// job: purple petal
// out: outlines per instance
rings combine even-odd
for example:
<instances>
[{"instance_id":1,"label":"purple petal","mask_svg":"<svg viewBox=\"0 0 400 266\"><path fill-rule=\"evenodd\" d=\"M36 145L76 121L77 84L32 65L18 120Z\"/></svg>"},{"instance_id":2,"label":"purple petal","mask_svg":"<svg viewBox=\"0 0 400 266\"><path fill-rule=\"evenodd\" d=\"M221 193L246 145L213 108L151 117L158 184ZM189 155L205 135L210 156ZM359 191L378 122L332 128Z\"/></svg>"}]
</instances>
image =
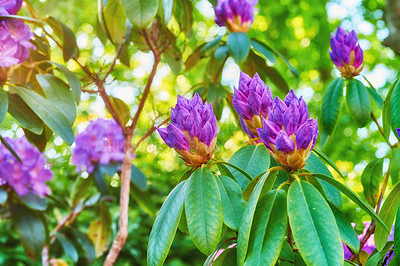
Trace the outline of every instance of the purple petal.
<instances>
[{"instance_id":1,"label":"purple petal","mask_svg":"<svg viewBox=\"0 0 400 266\"><path fill-rule=\"evenodd\" d=\"M292 102L297 104L298 103L298 99L293 90L290 90L286 97L285 96L284 104L285 102L286 106L289 106Z\"/></svg>"},{"instance_id":2,"label":"purple petal","mask_svg":"<svg viewBox=\"0 0 400 266\"><path fill-rule=\"evenodd\" d=\"M199 140L204 143L205 143L208 147L214 138L214 131L210 123L208 121L204 126L199 136Z\"/></svg>"},{"instance_id":3,"label":"purple petal","mask_svg":"<svg viewBox=\"0 0 400 266\"><path fill-rule=\"evenodd\" d=\"M294 151L295 146L293 142L286 133L286 132L282 130L277 134L276 141L276 149L285 153L290 153L288 152Z\"/></svg>"},{"instance_id":4,"label":"purple petal","mask_svg":"<svg viewBox=\"0 0 400 266\"><path fill-rule=\"evenodd\" d=\"M295 134L296 136L296 141L297 147L299 150L301 148L305 149L310 145L311 141L315 140L318 134L318 130L317 132L318 127L315 119L309 119L309 120L299 127Z\"/></svg>"},{"instance_id":5,"label":"purple petal","mask_svg":"<svg viewBox=\"0 0 400 266\"><path fill-rule=\"evenodd\" d=\"M358 45L355 50L355 56L354 67L357 68L362 64L363 60L363 51L359 45Z\"/></svg>"},{"instance_id":6,"label":"purple petal","mask_svg":"<svg viewBox=\"0 0 400 266\"><path fill-rule=\"evenodd\" d=\"M293 104L291 104L285 112L283 116L283 122L285 129L286 132L289 136L293 134L297 129L299 120L300 120L300 114L298 108Z\"/></svg>"},{"instance_id":7,"label":"purple petal","mask_svg":"<svg viewBox=\"0 0 400 266\"><path fill-rule=\"evenodd\" d=\"M397 128L396 130L399 137L400 137L400 128Z\"/></svg>"},{"instance_id":8,"label":"purple petal","mask_svg":"<svg viewBox=\"0 0 400 266\"><path fill-rule=\"evenodd\" d=\"M248 98L248 103L251 108L253 114L258 115L262 112L260 112L262 101L261 97L255 91L251 91Z\"/></svg>"}]
</instances>

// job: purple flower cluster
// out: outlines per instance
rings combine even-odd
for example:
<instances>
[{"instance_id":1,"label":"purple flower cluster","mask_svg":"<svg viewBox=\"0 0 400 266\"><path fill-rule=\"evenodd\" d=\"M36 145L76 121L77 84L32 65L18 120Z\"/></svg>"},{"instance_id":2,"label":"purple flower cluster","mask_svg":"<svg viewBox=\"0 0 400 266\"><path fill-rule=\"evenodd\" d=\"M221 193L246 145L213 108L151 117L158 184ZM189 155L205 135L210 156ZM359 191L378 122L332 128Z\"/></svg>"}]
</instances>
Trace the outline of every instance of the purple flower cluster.
<instances>
[{"instance_id":1,"label":"purple flower cluster","mask_svg":"<svg viewBox=\"0 0 400 266\"><path fill-rule=\"evenodd\" d=\"M257 73L252 78L243 72L240 72L239 85L237 89L235 87L232 101L235 109L238 112L242 127L247 134L252 138L258 137L257 128L262 128L262 118L268 119L269 110L272 108L273 97L270 89L266 86Z\"/></svg>"},{"instance_id":2,"label":"purple flower cluster","mask_svg":"<svg viewBox=\"0 0 400 266\"><path fill-rule=\"evenodd\" d=\"M363 68L362 61L363 63L363 51L357 43L358 39L357 35L353 29L349 34L343 29L339 26L335 34L331 33L331 37L330 42L331 50L329 52L331 59L338 69L342 74L342 76L349 79L359 74Z\"/></svg>"},{"instance_id":3,"label":"purple flower cluster","mask_svg":"<svg viewBox=\"0 0 400 266\"><path fill-rule=\"evenodd\" d=\"M211 158L215 150L217 137L217 122L212 105L207 103L203 104L201 97L196 93L192 99L187 99L179 95L177 101L175 108L171 108L171 123L165 128L159 128L157 129L161 137L170 148L174 148L181 156L188 166L194 167L198 167L208 162Z\"/></svg>"},{"instance_id":4,"label":"purple flower cluster","mask_svg":"<svg viewBox=\"0 0 400 266\"><path fill-rule=\"evenodd\" d=\"M35 47L30 41L33 36L31 32L29 27L25 25L23 21L18 19L4 19L0 21L0 67L10 67L10 66L23 63L27 58L31 49ZM23 1L17 0L0 0L0 15L16 14L19 10Z\"/></svg>"},{"instance_id":5,"label":"purple flower cluster","mask_svg":"<svg viewBox=\"0 0 400 266\"><path fill-rule=\"evenodd\" d=\"M86 171L91 174L94 171L96 164L106 165L112 162L122 162L124 154L124 138L122 130L115 120L98 119L96 120L92 120L84 131L76 135L75 140L75 146L72 152L72 163L76 166L78 171Z\"/></svg>"},{"instance_id":6,"label":"purple flower cluster","mask_svg":"<svg viewBox=\"0 0 400 266\"><path fill-rule=\"evenodd\" d=\"M17 139L6 138L7 143L13 148L21 159L22 163L18 161L4 145L0 143L0 186L7 185L13 188L16 193L21 196L25 195L29 192L36 194L42 197L50 194L50 189L45 183L53 177L53 174L48 164L47 164L45 156L24 137Z\"/></svg>"},{"instance_id":7,"label":"purple flower cluster","mask_svg":"<svg viewBox=\"0 0 400 266\"><path fill-rule=\"evenodd\" d=\"M255 6L258 2L258 0L218 0L218 3L215 9L215 16L216 14L215 22L220 26L226 26L230 31L237 32L247 32L250 28L254 20L254 16Z\"/></svg>"}]
</instances>

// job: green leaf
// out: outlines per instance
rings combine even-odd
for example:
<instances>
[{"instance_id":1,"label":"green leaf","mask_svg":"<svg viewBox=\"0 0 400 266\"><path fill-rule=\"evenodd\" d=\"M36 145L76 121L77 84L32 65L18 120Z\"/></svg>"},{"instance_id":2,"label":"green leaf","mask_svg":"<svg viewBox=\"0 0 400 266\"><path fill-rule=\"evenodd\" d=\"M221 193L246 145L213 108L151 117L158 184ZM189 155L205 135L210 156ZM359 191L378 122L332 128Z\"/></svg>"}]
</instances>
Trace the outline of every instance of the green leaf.
<instances>
[{"instance_id":1,"label":"green leaf","mask_svg":"<svg viewBox=\"0 0 400 266\"><path fill-rule=\"evenodd\" d=\"M326 175L332 178L333 178L332 174L320 158L313 153L311 153L308 159L304 168L302 168L309 171L312 173L317 173ZM320 180L319 183L320 183L327 198L331 203L333 203L336 207L341 208L343 202L341 194L336 188L327 182L323 180Z\"/></svg>"},{"instance_id":2,"label":"green leaf","mask_svg":"<svg viewBox=\"0 0 400 266\"><path fill-rule=\"evenodd\" d=\"M123 6L119 0L108 0L103 10L103 14L104 20L106 26L112 42L115 44L119 44L123 43L126 33L126 17ZM124 0L121 2L140 2L135 0L130 1Z\"/></svg>"},{"instance_id":3,"label":"green leaf","mask_svg":"<svg viewBox=\"0 0 400 266\"><path fill-rule=\"evenodd\" d=\"M295 259L293 250L289 243L286 241L284 241L279 257L280 260L288 261L293 262L295 262Z\"/></svg>"},{"instance_id":4,"label":"green leaf","mask_svg":"<svg viewBox=\"0 0 400 266\"><path fill-rule=\"evenodd\" d=\"M189 55L184 64L185 64L185 68L186 72L190 71L200 60L204 58L203 54L202 53L202 48L207 44L205 43L196 48L191 55Z\"/></svg>"},{"instance_id":5,"label":"green leaf","mask_svg":"<svg viewBox=\"0 0 400 266\"><path fill-rule=\"evenodd\" d=\"M72 232L77 242L83 251L85 256L85 257L89 263L93 262L96 258L96 252L93 243L87 235L77 230L73 229Z\"/></svg>"},{"instance_id":6,"label":"green leaf","mask_svg":"<svg viewBox=\"0 0 400 266\"><path fill-rule=\"evenodd\" d=\"M364 193L365 197L370 204L374 207L376 206L379 197L379 193L380 181L382 177L383 174L382 169L383 171L383 166L384 158L379 158L381 159L376 159L370 162L365 168L362 174L361 178L361 182L364 188Z\"/></svg>"},{"instance_id":7,"label":"green leaf","mask_svg":"<svg viewBox=\"0 0 400 266\"><path fill-rule=\"evenodd\" d=\"M159 8L160 14L163 19L164 24L167 25L169 22L171 18L173 6L174 4L174 0L160 0Z\"/></svg>"},{"instance_id":8,"label":"green leaf","mask_svg":"<svg viewBox=\"0 0 400 266\"><path fill-rule=\"evenodd\" d=\"M130 119L130 108L125 102L118 98L113 98L115 97L110 96L111 103L112 103L114 107L117 114L125 125L127 124L127 123Z\"/></svg>"},{"instance_id":9,"label":"green leaf","mask_svg":"<svg viewBox=\"0 0 400 266\"><path fill-rule=\"evenodd\" d=\"M321 112L322 116L322 124L325 131L330 136L333 132L338 119L341 107L342 98L343 92L343 78L337 78L331 82L328 87L325 93L323 100Z\"/></svg>"},{"instance_id":10,"label":"green leaf","mask_svg":"<svg viewBox=\"0 0 400 266\"><path fill-rule=\"evenodd\" d=\"M230 266L235 265L237 258L237 249L235 248L231 248L224 250L216 259L212 264L214 266Z\"/></svg>"},{"instance_id":11,"label":"green leaf","mask_svg":"<svg viewBox=\"0 0 400 266\"><path fill-rule=\"evenodd\" d=\"M396 216L396 219L394 227L394 256L392 260L394 261L395 265L400 265L400 205L399 205Z\"/></svg>"},{"instance_id":12,"label":"green leaf","mask_svg":"<svg viewBox=\"0 0 400 266\"><path fill-rule=\"evenodd\" d=\"M368 87L367 88L368 92L372 98L377 104L381 110L383 107L383 98L378 94L374 88ZM370 85L371 86L373 85L367 80L367 81Z\"/></svg>"},{"instance_id":13,"label":"green leaf","mask_svg":"<svg viewBox=\"0 0 400 266\"><path fill-rule=\"evenodd\" d=\"M377 228L380 224L389 234L389 230L382 219L376 214L374 210L363 201L360 199L358 195L348 188L343 184L331 177L321 174L315 174L314 172L313 176L318 177L318 178L326 181L335 187L344 194L357 205L374 219L377 223Z\"/></svg>"},{"instance_id":14,"label":"green leaf","mask_svg":"<svg viewBox=\"0 0 400 266\"><path fill-rule=\"evenodd\" d=\"M304 181L296 181L290 185L288 193L288 209L289 221L293 235L293 238L300 253L306 263L312 265L343 265L343 260L344 254L339 232L334 216L328 205L320 193L310 184Z\"/></svg>"},{"instance_id":15,"label":"green leaf","mask_svg":"<svg viewBox=\"0 0 400 266\"><path fill-rule=\"evenodd\" d=\"M391 151L391 155L389 167L389 171L391 176L392 182L392 184L397 184L400 180L400 147L396 147L398 148L393 148Z\"/></svg>"},{"instance_id":16,"label":"green leaf","mask_svg":"<svg viewBox=\"0 0 400 266\"><path fill-rule=\"evenodd\" d=\"M193 6L192 1L188 0L181 0L179 1L175 1L176 6L174 15L175 15L177 21L178 21L180 29L187 35L191 34L193 22Z\"/></svg>"},{"instance_id":17,"label":"green leaf","mask_svg":"<svg viewBox=\"0 0 400 266\"><path fill-rule=\"evenodd\" d=\"M214 57L216 58L219 63L220 63L226 60L226 59L228 55L228 49L226 45L221 45L223 46L220 46L216 49L214 53Z\"/></svg>"},{"instance_id":18,"label":"green leaf","mask_svg":"<svg viewBox=\"0 0 400 266\"><path fill-rule=\"evenodd\" d=\"M250 42L249 38L246 33L240 32L232 32L228 34L227 47L231 56L235 59L235 61L239 64L243 63L247 57L250 51Z\"/></svg>"},{"instance_id":19,"label":"green leaf","mask_svg":"<svg viewBox=\"0 0 400 266\"><path fill-rule=\"evenodd\" d=\"M0 86L0 124L3 121L6 115L8 108L8 97L7 93L3 90L2 86Z\"/></svg>"},{"instance_id":20,"label":"green leaf","mask_svg":"<svg viewBox=\"0 0 400 266\"><path fill-rule=\"evenodd\" d=\"M79 49L77 45L76 39L74 34L70 28L56 18L52 17L53 16L48 16L45 20L53 30L56 35L58 36L62 43L63 51L63 57L65 62L66 62L70 59L79 55Z\"/></svg>"},{"instance_id":21,"label":"green leaf","mask_svg":"<svg viewBox=\"0 0 400 266\"><path fill-rule=\"evenodd\" d=\"M314 147L312 151L321 159L331 166L343 179L344 177L333 161L326 155L316 148Z\"/></svg>"},{"instance_id":22,"label":"green leaf","mask_svg":"<svg viewBox=\"0 0 400 266\"><path fill-rule=\"evenodd\" d=\"M157 216L150 234L147 252L147 264L151 266L158 265L163 265L168 253L174 239L182 211L185 197L186 187L186 180L180 183L173 189L164 202Z\"/></svg>"},{"instance_id":23,"label":"green leaf","mask_svg":"<svg viewBox=\"0 0 400 266\"><path fill-rule=\"evenodd\" d=\"M123 7L128 18L136 28L137 27L141 29L145 28L150 25L153 21L157 13L158 7L158 0L122 0Z\"/></svg>"},{"instance_id":24,"label":"green leaf","mask_svg":"<svg viewBox=\"0 0 400 266\"><path fill-rule=\"evenodd\" d=\"M8 111L19 123L22 127L27 129L32 132L39 135L43 133L43 125L40 119L18 95L14 94L8 94L9 102Z\"/></svg>"},{"instance_id":25,"label":"green leaf","mask_svg":"<svg viewBox=\"0 0 400 266\"><path fill-rule=\"evenodd\" d=\"M41 211L45 211L47 208L47 202L46 198L42 198L33 193L29 193L25 195L20 197L22 203L31 209Z\"/></svg>"},{"instance_id":26,"label":"green leaf","mask_svg":"<svg viewBox=\"0 0 400 266\"><path fill-rule=\"evenodd\" d=\"M235 231L238 231L243 214L246 204L242 196L242 191L238 185L233 179L222 175L216 178L219 188L222 202L223 218L224 223L230 228Z\"/></svg>"},{"instance_id":27,"label":"green leaf","mask_svg":"<svg viewBox=\"0 0 400 266\"><path fill-rule=\"evenodd\" d=\"M397 211L400 205L400 183L398 183L392 190L387 197L382 206L379 212L379 216L383 221L387 228L391 228L393 224ZM378 223L376 226L374 237L376 248L381 252L385 246L389 236L389 230L386 230L385 227Z\"/></svg>"},{"instance_id":28,"label":"green leaf","mask_svg":"<svg viewBox=\"0 0 400 266\"><path fill-rule=\"evenodd\" d=\"M299 73L287 59L277 50L272 48L269 49L271 49L286 63L292 73L298 78L299 78Z\"/></svg>"},{"instance_id":29,"label":"green leaf","mask_svg":"<svg viewBox=\"0 0 400 266\"><path fill-rule=\"evenodd\" d=\"M395 134L395 135L400 141L400 135L399 137L396 131L397 128L400 128L400 84L398 81L397 84L394 86L390 101L390 117L392 129Z\"/></svg>"},{"instance_id":30,"label":"green leaf","mask_svg":"<svg viewBox=\"0 0 400 266\"><path fill-rule=\"evenodd\" d=\"M40 118L44 123L64 140L67 144L71 145L74 141L74 134L67 118L45 98L33 91L22 87L13 87L17 93L24 101Z\"/></svg>"},{"instance_id":31,"label":"green leaf","mask_svg":"<svg viewBox=\"0 0 400 266\"><path fill-rule=\"evenodd\" d=\"M59 242L63 248L66 255L72 259L72 261L77 262L79 258L78 255L78 253L74 246L69 239L66 238L63 234L56 232L55 235L56 238Z\"/></svg>"},{"instance_id":32,"label":"green leaf","mask_svg":"<svg viewBox=\"0 0 400 266\"><path fill-rule=\"evenodd\" d=\"M370 98L366 88L360 81L355 79L351 79L347 85L346 90L346 95L348 107L358 127L363 127L369 122L371 109L370 104Z\"/></svg>"},{"instance_id":33,"label":"green leaf","mask_svg":"<svg viewBox=\"0 0 400 266\"><path fill-rule=\"evenodd\" d=\"M131 196L136 202L148 215L153 216L154 216L157 210L157 209L154 203L151 198L152 196L153 195L148 192L150 191L144 191L135 185L135 183L131 183L131 187L130 194Z\"/></svg>"},{"instance_id":34,"label":"green leaf","mask_svg":"<svg viewBox=\"0 0 400 266\"><path fill-rule=\"evenodd\" d=\"M236 166L241 169L253 178L266 171L269 169L270 161L270 156L268 151L262 143L261 145L248 145L241 148L232 155L228 162L231 164ZM250 181L241 173L232 167L228 167L232 174L235 178L240 187L244 190Z\"/></svg>"},{"instance_id":35,"label":"green leaf","mask_svg":"<svg viewBox=\"0 0 400 266\"><path fill-rule=\"evenodd\" d=\"M147 188L147 179L146 177L141 170L136 167L132 165L131 168L131 181L138 186L141 190L145 191Z\"/></svg>"},{"instance_id":36,"label":"green leaf","mask_svg":"<svg viewBox=\"0 0 400 266\"><path fill-rule=\"evenodd\" d=\"M387 143L389 140L391 124L391 99L393 92L394 88L400 86L400 83L396 80L389 89L383 105L382 118L383 128L384 136Z\"/></svg>"},{"instance_id":37,"label":"green leaf","mask_svg":"<svg viewBox=\"0 0 400 266\"><path fill-rule=\"evenodd\" d=\"M337 207L332 204L329 204L331 210L334 215L340 234L342 241L350 248L356 253L360 252L359 251L360 243L357 235L350 223L344 215Z\"/></svg>"},{"instance_id":38,"label":"green leaf","mask_svg":"<svg viewBox=\"0 0 400 266\"><path fill-rule=\"evenodd\" d=\"M54 64L57 68L66 78L74 94L75 100L77 104L79 104L81 95L81 85L79 80L73 72L72 72L66 67L60 64L50 61L48 61L49 63Z\"/></svg>"},{"instance_id":39,"label":"green leaf","mask_svg":"<svg viewBox=\"0 0 400 266\"><path fill-rule=\"evenodd\" d=\"M222 115L223 107L224 109L224 104L223 100L226 98L226 94L227 94L224 88L221 84L215 83L210 83L208 87L207 96L207 98L208 102L212 104L214 113L216 116L218 120L220 120Z\"/></svg>"},{"instance_id":40,"label":"green leaf","mask_svg":"<svg viewBox=\"0 0 400 266\"><path fill-rule=\"evenodd\" d=\"M36 258L40 257L42 249L44 245L46 240L47 232L46 226L44 222L44 217L38 212L32 210L21 204L14 204L10 206L11 218L14 226L16 227L19 235L20 240L25 251L30 258Z\"/></svg>"},{"instance_id":41,"label":"green leaf","mask_svg":"<svg viewBox=\"0 0 400 266\"><path fill-rule=\"evenodd\" d=\"M45 74L41 75L39 74L35 77L42 88L45 94L47 99L67 118L71 126L74 122L76 117L76 108L74 98L72 93L69 88L63 81L51 74Z\"/></svg>"},{"instance_id":42,"label":"green leaf","mask_svg":"<svg viewBox=\"0 0 400 266\"><path fill-rule=\"evenodd\" d=\"M205 57L209 57L210 56L214 53L215 49L221 40L222 38L222 36L219 36L217 37L211 41L206 43L201 49L201 55Z\"/></svg>"},{"instance_id":43,"label":"green leaf","mask_svg":"<svg viewBox=\"0 0 400 266\"><path fill-rule=\"evenodd\" d=\"M187 188L187 192L185 198L185 210L189 231L192 239L197 248L206 255L209 255L214 249L218 245L222 230L223 218L221 196L219 191L218 184L215 177L209 168L201 167L194 172L188 181Z\"/></svg>"},{"instance_id":44,"label":"green leaf","mask_svg":"<svg viewBox=\"0 0 400 266\"><path fill-rule=\"evenodd\" d=\"M251 44L254 50L261 54L267 59L273 63L277 63L277 60L272 50L267 46L261 42L255 39L251 39Z\"/></svg>"},{"instance_id":45,"label":"green leaf","mask_svg":"<svg viewBox=\"0 0 400 266\"><path fill-rule=\"evenodd\" d=\"M370 256L365 264L365 266L374 266L378 265L381 260L385 257L387 253L390 249L386 249L375 253Z\"/></svg>"},{"instance_id":46,"label":"green leaf","mask_svg":"<svg viewBox=\"0 0 400 266\"><path fill-rule=\"evenodd\" d=\"M247 257L245 261L245 265L274 265L278 259L283 244L287 226L287 218L286 195L285 191L281 190L277 191L274 190L270 191L261 198L258 203L254 215L253 224L251 228Z\"/></svg>"},{"instance_id":47,"label":"green leaf","mask_svg":"<svg viewBox=\"0 0 400 266\"><path fill-rule=\"evenodd\" d=\"M108 208L103 201L99 204L98 215L99 220L93 220L90 224L88 231L88 236L92 242L95 248L96 252L96 258L100 257L108 248L112 236L111 223L111 216Z\"/></svg>"},{"instance_id":48,"label":"green leaf","mask_svg":"<svg viewBox=\"0 0 400 266\"><path fill-rule=\"evenodd\" d=\"M95 168L93 172L93 176L95 181L95 185L96 185L100 193L104 195L108 195L109 193L108 185L106 181L106 176L107 172L106 168L109 167L105 165L102 165L98 164ZM113 166L109 166L110 167L112 167ZM115 170L116 172L116 167Z\"/></svg>"}]
</instances>

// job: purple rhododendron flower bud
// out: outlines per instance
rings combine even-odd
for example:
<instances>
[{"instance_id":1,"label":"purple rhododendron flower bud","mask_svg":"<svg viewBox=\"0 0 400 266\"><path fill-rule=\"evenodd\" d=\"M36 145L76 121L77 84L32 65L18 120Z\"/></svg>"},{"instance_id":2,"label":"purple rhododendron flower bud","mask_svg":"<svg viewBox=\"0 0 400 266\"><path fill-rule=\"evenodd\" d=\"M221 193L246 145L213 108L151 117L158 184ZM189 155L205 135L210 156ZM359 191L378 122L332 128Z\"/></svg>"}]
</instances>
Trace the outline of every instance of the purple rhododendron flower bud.
<instances>
[{"instance_id":1,"label":"purple rhododendron flower bud","mask_svg":"<svg viewBox=\"0 0 400 266\"><path fill-rule=\"evenodd\" d=\"M230 31L235 32L247 32L250 28L254 20L255 5L258 3L258 0L218 0L217 8L216 6L215 11L216 16L215 21L219 26L226 26Z\"/></svg>"},{"instance_id":2,"label":"purple rhododendron flower bud","mask_svg":"<svg viewBox=\"0 0 400 266\"><path fill-rule=\"evenodd\" d=\"M246 133L248 133L251 138L258 137L257 128L263 128L262 119L263 118L267 119L271 108L272 108L273 98L270 89L266 86L257 73L252 78L243 72L240 72L239 85L237 89L235 88L232 100L234 108L238 112L242 127Z\"/></svg>"},{"instance_id":3,"label":"purple rhododendron flower bud","mask_svg":"<svg viewBox=\"0 0 400 266\"><path fill-rule=\"evenodd\" d=\"M349 79L359 74L363 68L362 61L363 63L363 51L357 42L358 42L358 37L353 29L349 34L343 29L339 26L335 34L331 33L331 37L330 42L331 49L329 52L331 59L343 76Z\"/></svg>"},{"instance_id":4,"label":"purple rhododendron flower bud","mask_svg":"<svg viewBox=\"0 0 400 266\"><path fill-rule=\"evenodd\" d=\"M75 138L75 146L72 152L72 163L76 166L78 171L86 171L89 173L93 172L97 164L107 165L113 162L122 162L124 155L124 138L122 130L116 121L104 119L91 120L86 129L82 132L77 134Z\"/></svg>"},{"instance_id":5,"label":"purple rhododendron flower bud","mask_svg":"<svg viewBox=\"0 0 400 266\"><path fill-rule=\"evenodd\" d=\"M13 15L17 14L20 9L22 5L23 0L0 0L0 15Z\"/></svg>"},{"instance_id":6,"label":"purple rhododendron flower bud","mask_svg":"<svg viewBox=\"0 0 400 266\"><path fill-rule=\"evenodd\" d=\"M18 161L4 145L5 144L0 144L0 186L7 185L13 188L13 189L20 197L30 192L43 197L50 194L50 190L45 182L49 181L54 176L43 154L23 136L23 137L16 139L5 138L6 140L15 151L21 159L22 163Z\"/></svg>"},{"instance_id":7,"label":"purple rhododendron flower bud","mask_svg":"<svg viewBox=\"0 0 400 266\"><path fill-rule=\"evenodd\" d=\"M263 127L257 128L258 135L276 161L290 170L297 170L303 168L312 150L315 145L318 134L318 125L317 121L309 117L308 108L302 97L297 98L292 89L286 97L284 102L277 97L274 100L267 120L262 116Z\"/></svg>"},{"instance_id":8,"label":"purple rhododendron flower bud","mask_svg":"<svg viewBox=\"0 0 400 266\"><path fill-rule=\"evenodd\" d=\"M9 67L12 65L23 63L27 58L31 49L35 47L30 41L33 36L34 35L30 32L30 28L21 20L17 19L8 19L0 22L0 67Z\"/></svg>"},{"instance_id":9,"label":"purple rhododendron flower bud","mask_svg":"<svg viewBox=\"0 0 400 266\"><path fill-rule=\"evenodd\" d=\"M212 105L207 103L203 104L201 97L196 93L192 99L187 99L179 95L177 101L175 108L171 108L171 123L165 128L158 128L157 130L162 138L169 147L174 149L180 154L182 159L186 162L186 165L196 168L208 162L211 158L215 150L217 137L217 122Z\"/></svg>"}]
</instances>

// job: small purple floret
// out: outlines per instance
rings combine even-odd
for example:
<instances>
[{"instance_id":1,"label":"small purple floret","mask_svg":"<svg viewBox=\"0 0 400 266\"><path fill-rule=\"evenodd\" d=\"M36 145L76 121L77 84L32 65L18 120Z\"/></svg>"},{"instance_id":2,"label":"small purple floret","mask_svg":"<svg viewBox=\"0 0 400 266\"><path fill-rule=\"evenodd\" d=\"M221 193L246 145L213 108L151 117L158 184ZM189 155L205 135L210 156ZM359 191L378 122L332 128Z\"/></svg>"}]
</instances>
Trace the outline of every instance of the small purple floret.
<instances>
[{"instance_id":1,"label":"small purple floret","mask_svg":"<svg viewBox=\"0 0 400 266\"><path fill-rule=\"evenodd\" d=\"M218 0L217 8L216 6L215 11L215 22L220 26L227 26L230 31L247 32L250 28L254 20L255 5L258 3L258 0Z\"/></svg>"}]
</instances>

